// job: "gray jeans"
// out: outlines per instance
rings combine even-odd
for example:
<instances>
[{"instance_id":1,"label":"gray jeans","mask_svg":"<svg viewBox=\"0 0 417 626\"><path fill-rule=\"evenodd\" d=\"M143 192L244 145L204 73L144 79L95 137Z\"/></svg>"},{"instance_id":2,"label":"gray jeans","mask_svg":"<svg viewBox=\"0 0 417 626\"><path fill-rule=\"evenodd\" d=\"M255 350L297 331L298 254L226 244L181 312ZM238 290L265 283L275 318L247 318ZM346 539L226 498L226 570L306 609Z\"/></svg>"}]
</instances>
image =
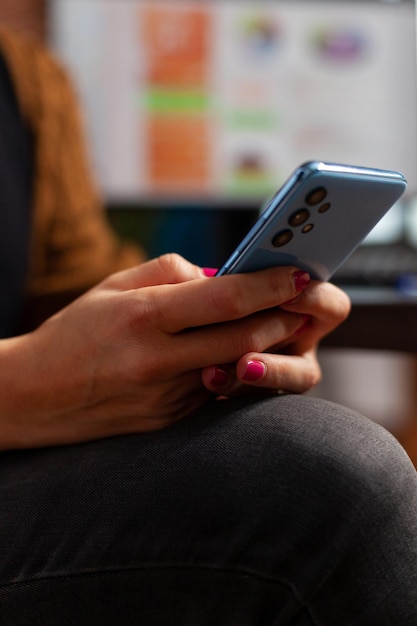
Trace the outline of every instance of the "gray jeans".
<instances>
[{"instance_id":1,"label":"gray jeans","mask_svg":"<svg viewBox=\"0 0 417 626\"><path fill-rule=\"evenodd\" d=\"M290 625L417 626L417 475L404 451L384 429L347 409L308 397L291 395L261 400L251 399L216 402L166 430L65 447L3 453L0 457L0 626L127 626L131 625L202 626Z\"/></svg>"}]
</instances>

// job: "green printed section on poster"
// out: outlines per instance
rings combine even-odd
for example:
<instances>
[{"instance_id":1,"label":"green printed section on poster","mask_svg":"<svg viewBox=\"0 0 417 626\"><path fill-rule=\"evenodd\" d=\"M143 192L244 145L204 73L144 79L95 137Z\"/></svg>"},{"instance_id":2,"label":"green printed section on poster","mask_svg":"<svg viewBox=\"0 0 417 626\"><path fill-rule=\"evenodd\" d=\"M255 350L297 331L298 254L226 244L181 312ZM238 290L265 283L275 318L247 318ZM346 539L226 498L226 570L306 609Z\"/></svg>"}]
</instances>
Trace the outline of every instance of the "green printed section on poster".
<instances>
[{"instance_id":1,"label":"green printed section on poster","mask_svg":"<svg viewBox=\"0 0 417 626\"><path fill-rule=\"evenodd\" d=\"M155 89L147 92L143 98L146 109L155 113L200 113L207 112L211 98L205 93L193 90L159 90Z\"/></svg>"}]
</instances>

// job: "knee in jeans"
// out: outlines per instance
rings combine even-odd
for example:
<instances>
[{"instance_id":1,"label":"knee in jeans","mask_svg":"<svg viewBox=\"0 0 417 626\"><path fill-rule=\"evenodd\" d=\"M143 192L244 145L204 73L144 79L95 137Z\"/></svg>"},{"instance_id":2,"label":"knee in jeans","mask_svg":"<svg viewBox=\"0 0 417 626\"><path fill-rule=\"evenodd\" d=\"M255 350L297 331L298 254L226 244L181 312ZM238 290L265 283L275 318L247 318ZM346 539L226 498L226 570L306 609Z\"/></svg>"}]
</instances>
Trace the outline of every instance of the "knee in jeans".
<instances>
[{"instance_id":1,"label":"knee in jeans","mask_svg":"<svg viewBox=\"0 0 417 626\"><path fill-rule=\"evenodd\" d=\"M383 427L349 409L327 403L325 417L323 422L323 406L318 403L319 415L310 414L311 419L316 418L317 437L311 451L313 464L322 468L322 481L327 480L335 492L339 491L341 496L348 494L361 503L363 514L380 515L400 505L403 498L414 497L417 483L415 470L405 451L394 437Z\"/></svg>"}]
</instances>

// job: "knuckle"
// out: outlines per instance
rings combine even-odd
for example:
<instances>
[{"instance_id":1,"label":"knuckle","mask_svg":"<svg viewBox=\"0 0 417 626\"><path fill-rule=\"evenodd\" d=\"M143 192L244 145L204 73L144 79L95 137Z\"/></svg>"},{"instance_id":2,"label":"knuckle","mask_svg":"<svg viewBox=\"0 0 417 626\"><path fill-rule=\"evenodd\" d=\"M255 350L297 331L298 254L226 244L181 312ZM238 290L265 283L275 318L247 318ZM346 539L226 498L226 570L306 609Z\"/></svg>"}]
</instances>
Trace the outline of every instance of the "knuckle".
<instances>
[{"instance_id":1,"label":"knuckle","mask_svg":"<svg viewBox=\"0 0 417 626\"><path fill-rule=\"evenodd\" d=\"M227 289L217 289L212 291L210 295L211 302L208 304L216 310L222 312L224 316L231 320L234 319L238 319L247 314L245 303L246 299L242 291L236 281L231 281Z\"/></svg>"},{"instance_id":2,"label":"knuckle","mask_svg":"<svg viewBox=\"0 0 417 626\"><path fill-rule=\"evenodd\" d=\"M166 272L168 276L174 273L180 273L183 262L182 258L179 254L175 253L168 253L160 256L156 259L156 263L158 264L162 272Z\"/></svg>"},{"instance_id":3,"label":"knuckle","mask_svg":"<svg viewBox=\"0 0 417 626\"><path fill-rule=\"evenodd\" d=\"M307 391L312 389L319 384L322 378L321 370L319 366L315 365L308 368L305 374L304 382L305 390Z\"/></svg>"},{"instance_id":4,"label":"knuckle","mask_svg":"<svg viewBox=\"0 0 417 626\"><path fill-rule=\"evenodd\" d=\"M264 335L260 328L254 327L246 328L240 333L238 339L239 343L238 347L242 355L248 353L253 352L257 353L262 351L265 347L264 342Z\"/></svg>"},{"instance_id":5,"label":"knuckle","mask_svg":"<svg viewBox=\"0 0 417 626\"><path fill-rule=\"evenodd\" d=\"M274 386L281 386L286 387L288 386L285 381L287 381L289 377L289 371L288 364L284 361L279 361L274 364L274 378L277 382L274 381Z\"/></svg>"},{"instance_id":6,"label":"knuckle","mask_svg":"<svg viewBox=\"0 0 417 626\"><path fill-rule=\"evenodd\" d=\"M337 298L334 299L334 303L331 311L332 315L331 316L336 324L340 324L349 316L351 308L351 304L348 296L344 292L340 291Z\"/></svg>"},{"instance_id":7,"label":"knuckle","mask_svg":"<svg viewBox=\"0 0 417 626\"><path fill-rule=\"evenodd\" d=\"M161 313L159 308L155 303L155 299L147 298L142 298L139 292L126 313L127 317L126 322L131 329L136 332L139 327L142 332L148 327L158 327Z\"/></svg>"},{"instance_id":8,"label":"knuckle","mask_svg":"<svg viewBox=\"0 0 417 626\"><path fill-rule=\"evenodd\" d=\"M339 304L339 315L342 320L346 319L350 313L351 311L351 303L350 299L346 293L341 290L338 291L340 291Z\"/></svg>"},{"instance_id":9,"label":"knuckle","mask_svg":"<svg viewBox=\"0 0 417 626\"><path fill-rule=\"evenodd\" d=\"M155 298L150 298L142 294L140 290L136 292L132 292L128 299L125 298L118 310L118 325L125 329L125 334L132 338L132 345L140 338L152 341L151 336L156 339L158 334L164 333L164 313L163 309Z\"/></svg>"},{"instance_id":10,"label":"knuckle","mask_svg":"<svg viewBox=\"0 0 417 626\"><path fill-rule=\"evenodd\" d=\"M279 268L272 268L264 274L268 282L267 287L268 293L272 294L273 302L271 300L271 305L276 305L281 304L286 301L296 293L293 278L292 280L292 275L296 268L286 268L283 267Z\"/></svg>"},{"instance_id":11,"label":"knuckle","mask_svg":"<svg viewBox=\"0 0 417 626\"><path fill-rule=\"evenodd\" d=\"M328 312L329 319L332 318L339 323L348 317L351 310L351 301L347 294L339 288L329 283L323 283L319 285L319 299L322 308Z\"/></svg>"},{"instance_id":12,"label":"knuckle","mask_svg":"<svg viewBox=\"0 0 417 626\"><path fill-rule=\"evenodd\" d=\"M316 372L311 372L307 375L306 382L306 389L309 390L313 389L315 387L321 382L322 376L320 371L314 371Z\"/></svg>"},{"instance_id":13,"label":"knuckle","mask_svg":"<svg viewBox=\"0 0 417 626\"><path fill-rule=\"evenodd\" d=\"M304 360L304 363L299 365L294 370L286 360L274 364L274 377L277 382L276 386L291 389L299 393L306 393L315 387L321 380L321 369L317 362L312 363L308 360Z\"/></svg>"},{"instance_id":14,"label":"knuckle","mask_svg":"<svg viewBox=\"0 0 417 626\"><path fill-rule=\"evenodd\" d=\"M167 253L157 258L156 262L159 266L159 271L161 276L165 277L165 283L180 283L202 277L201 269L198 266L191 263L177 253Z\"/></svg>"}]
</instances>

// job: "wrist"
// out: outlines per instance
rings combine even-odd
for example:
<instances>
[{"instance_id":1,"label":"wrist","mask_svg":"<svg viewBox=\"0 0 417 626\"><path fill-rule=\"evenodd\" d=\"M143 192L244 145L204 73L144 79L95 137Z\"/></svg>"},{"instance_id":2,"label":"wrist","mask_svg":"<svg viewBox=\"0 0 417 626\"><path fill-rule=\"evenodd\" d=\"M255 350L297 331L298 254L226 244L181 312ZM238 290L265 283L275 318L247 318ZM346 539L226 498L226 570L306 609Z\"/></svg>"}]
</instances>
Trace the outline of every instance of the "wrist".
<instances>
[{"instance_id":1,"label":"wrist","mask_svg":"<svg viewBox=\"0 0 417 626\"><path fill-rule=\"evenodd\" d=\"M35 359L35 332L8 339L0 340L0 449L25 448L34 446L37 438L36 429L42 421L42 416L46 414L48 391L48 382L47 377L43 376L40 361Z\"/></svg>"}]
</instances>

